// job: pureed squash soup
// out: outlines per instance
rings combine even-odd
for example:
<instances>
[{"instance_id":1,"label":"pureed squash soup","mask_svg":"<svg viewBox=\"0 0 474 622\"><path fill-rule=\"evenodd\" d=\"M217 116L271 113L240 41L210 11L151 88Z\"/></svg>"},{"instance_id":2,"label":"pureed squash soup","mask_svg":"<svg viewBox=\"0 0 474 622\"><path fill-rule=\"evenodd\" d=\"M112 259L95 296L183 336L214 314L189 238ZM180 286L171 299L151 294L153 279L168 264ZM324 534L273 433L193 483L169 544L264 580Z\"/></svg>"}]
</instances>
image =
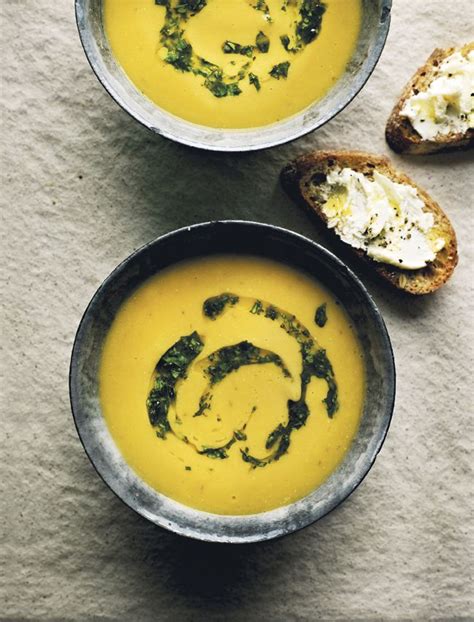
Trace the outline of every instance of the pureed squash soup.
<instances>
[{"instance_id":1,"label":"pureed squash soup","mask_svg":"<svg viewBox=\"0 0 474 622\"><path fill-rule=\"evenodd\" d=\"M161 493L188 506L213 513L239 515L267 511L290 503L313 491L333 472L345 455L358 428L364 397L364 366L360 346L345 311L330 292L306 274L281 263L251 256L219 255L182 262L160 272L137 289L121 307L106 338L99 373L101 406L109 429L124 458L145 482Z\"/></svg>"},{"instance_id":2,"label":"pureed squash soup","mask_svg":"<svg viewBox=\"0 0 474 622\"><path fill-rule=\"evenodd\" d=\"M160 107L186 120L207 126L225 128L249 128L274 123L297 113L325 95L343 73L355 47L361 23L361 0L104 0L105 29L114 55L134 85Z\"/></svg>"}]
</instances>

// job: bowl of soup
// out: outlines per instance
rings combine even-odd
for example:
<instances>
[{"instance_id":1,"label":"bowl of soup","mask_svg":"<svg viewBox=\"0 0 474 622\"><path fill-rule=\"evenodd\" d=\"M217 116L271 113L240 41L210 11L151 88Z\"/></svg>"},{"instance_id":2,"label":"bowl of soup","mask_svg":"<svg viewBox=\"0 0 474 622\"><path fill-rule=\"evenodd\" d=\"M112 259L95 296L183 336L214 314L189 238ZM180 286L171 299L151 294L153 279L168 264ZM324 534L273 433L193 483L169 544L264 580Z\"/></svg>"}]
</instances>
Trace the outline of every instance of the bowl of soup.
<instances>
[{"instance_id":1,"label":"bowl of soup","mask_svg":"<svg viewBox=\"0 0 474 622\"><path fill-rule=\"evenodd\" d=\"M75 424L86 452L103 481L130 507L155 524L182 535L208 541L236 543L266 540L299 530L327 514L353 492L371 468L387 433L394 405L395 371L390 340L379 312L363 285L344 263L316 243L293 232L269 225L239 221L220 221L180 229L145 245L120 264L96 291L80 323L73 348L70 371L70 395Z\"/></svg>"},{"instance_id":2,"label":"bowl of soup","mask_svg":"<svg viewBox=\"0 0 474 622\"><path fill-rule=\"evenodd\" d=\"M346 106L361 89L371 74L381 54L389 28L391 0L200 0L76 0L76 15L79 33L87 57L99 80L119 105L149 129L168 138L194 147L226 151L245 151L274 146L296 138L323 125Z\"/></svg>"}]
</instances>

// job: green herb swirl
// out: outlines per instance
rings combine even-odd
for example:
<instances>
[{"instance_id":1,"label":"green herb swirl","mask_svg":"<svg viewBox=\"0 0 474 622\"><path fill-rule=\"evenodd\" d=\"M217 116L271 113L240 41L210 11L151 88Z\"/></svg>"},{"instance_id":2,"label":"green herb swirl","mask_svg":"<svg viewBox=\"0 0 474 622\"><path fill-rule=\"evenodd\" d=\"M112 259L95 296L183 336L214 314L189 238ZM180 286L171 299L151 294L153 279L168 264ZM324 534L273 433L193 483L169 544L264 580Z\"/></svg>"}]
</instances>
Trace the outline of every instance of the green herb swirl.
<instances>
[{"instance_id":1,"label":"green herb swirl","mask_svg":"<svg viewBox=\"0 0 474 622\"><path fill-rule=\"evenodd\" d=\"M292 376L283 361L276 353L258 347L248 341L244 341L221 348L195 363L204 346L204 341L196 331L189 335L181 337L158 361L154 383L147 400L147 407L149 419L159 438L164 439L169 432L173 432L183 441L194 446L197 452L210 458L224 459L228 457L228 451L235 443L247 440L245 429L256 408L254 407L242 429L234 431L232 438L221 446L200 448L192 443L186 436L181 436L172 429L168 417L170 407L175 405L179 382L185 378L191 365L198 365L208 382L199 400L199 406L193 417L203 417L211 407L213 387L230 374L238 371L242 366L259 364L275 364L286 378ZM324 349L319 346L305 326L293 315L265 301L240 297L230 292L208 298L203 304L203 314L212 321L218 320L230 307L238 305L241 310L274 322L298 343L302 364L300 376L300 396L298 400L287 400L288 417L285 424L280 423L268 436L265 444L266 456L254 456L246 445L240 449L242 459L254 468L263 467L279 459L288 452L291 442L291 434L305 425L310 413L306 399L308 387L313 377L324 380L327 385L327 392L323 400L328 417L332 418L339 408L338 391L333 369Z\"/></svg>"}]
</instances>

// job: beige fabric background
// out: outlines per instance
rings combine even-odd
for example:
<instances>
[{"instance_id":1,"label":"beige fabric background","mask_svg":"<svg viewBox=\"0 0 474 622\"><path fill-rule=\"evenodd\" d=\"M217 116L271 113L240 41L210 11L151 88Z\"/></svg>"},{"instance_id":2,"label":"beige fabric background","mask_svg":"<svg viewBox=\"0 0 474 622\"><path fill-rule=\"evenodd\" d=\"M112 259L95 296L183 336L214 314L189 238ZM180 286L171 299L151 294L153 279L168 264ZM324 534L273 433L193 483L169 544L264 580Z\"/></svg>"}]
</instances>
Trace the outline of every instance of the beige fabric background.
<instances>
[{"instance_id":1,"label":"beige fabric background","mask_svg":"<svg viewBox=\"0 0 474 622\"><path fill-rule=\"evenodd\" d=\"M473 197L472 155L458 154L415 159L394 157L395 162L429 190L451 217L459 236L460 263L451 282L435 296L408 301L370 281L368 285L385 318L392 338L398 369L398 398L389 437L368 479L344 505L317 524L282 541L247 547L212 546L185 540L155 528L121 504L97 477L78 442L69 408L67 379L71 345L81 314L99 283L123 257L155 236L188 223L234 217L275 223L315 237L314 228L283 194L278 185L278 171L289 158L310 148L348 147L389 153L383 137L384 122L403 84L434 48L473 39L473 5L470 0L395 0L389 40L374 75L358 98L324 129L290 145L262 153L243 155L206 154L154 137L120 110L101 88L86 63L75 28L72 0L1 0L2 91L2 342L1 505L1 615L4 619L181 621L218 620L465 620L474 615L469 569L472 558L472 483L468 456L472 449L472 382L473 298Z\"/></svg>"}]
</instances>

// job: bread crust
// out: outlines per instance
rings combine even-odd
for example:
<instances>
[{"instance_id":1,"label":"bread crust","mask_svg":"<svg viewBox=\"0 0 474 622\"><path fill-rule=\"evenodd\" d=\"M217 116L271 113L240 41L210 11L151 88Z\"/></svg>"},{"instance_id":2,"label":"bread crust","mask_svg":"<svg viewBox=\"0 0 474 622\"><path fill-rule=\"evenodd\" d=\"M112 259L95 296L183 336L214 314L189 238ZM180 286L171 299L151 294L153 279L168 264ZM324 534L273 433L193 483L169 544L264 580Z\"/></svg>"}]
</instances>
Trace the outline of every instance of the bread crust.
<instances>
[{"instance_id":1,"label":"bread crust","mask_svg":"<svg viewBox=\"0 0 474 622\"><path fill-rule=\"evenodd\" d=\"M474 130L470 129L464 133L453 133L431 140L424 140L412 126L409 119L400 115L406 101L413 95L426 90L436 76L438 66L459 48L451 47L446 49L435 49L424 65L420 67L405 87L399 99L393 109L387 122L385 133L387 143L395 152L416 155L434 154L440 152L472 148L474 144ZM474 49L474 42L463 46L460 51L465 55Z\"/></svg>"},{"instance_id":2,"label":"bread crust","mask_svg":"<svg viewBox=\"0 0 474 622\"><path fill-rule=\"evenodd\" d=\"M300 157L288 164L281 172L281 182L287 193L306 209L324 225L324 229L341 249L348 250L380 277L395 287L410 294L419 295L431 293L443 285L451 275L458 261L456 235L448 218L437 203L421 188L407 176L394 168L388 158L356 151L316 151ZM425 203L425 211L431 212L434 217L434 225L439 235L445 239L445 246L436 254L436 259L425 267L417 270L403 270L389 264L377 262L368 257L364 251L355 249L341 240L333 230L327 228L327 219L322 209L323 204L317 190L324 181L328 172L336 167L342 168L347 167L371 177L375 169L395 182L407 184L415 187L420 197Z\"/></svg>"}]
</instances>

